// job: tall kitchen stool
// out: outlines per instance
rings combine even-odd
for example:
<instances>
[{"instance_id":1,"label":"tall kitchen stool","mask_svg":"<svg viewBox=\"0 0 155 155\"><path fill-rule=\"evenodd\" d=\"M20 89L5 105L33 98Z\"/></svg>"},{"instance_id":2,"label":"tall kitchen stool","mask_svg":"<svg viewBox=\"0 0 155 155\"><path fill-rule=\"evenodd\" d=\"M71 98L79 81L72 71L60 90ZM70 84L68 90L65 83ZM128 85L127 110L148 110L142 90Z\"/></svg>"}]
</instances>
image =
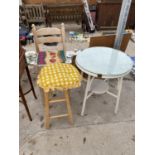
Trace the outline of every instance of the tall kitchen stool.
<instances>
[{"instance_id":1,"label":"tall kitchen stool","mask_svg":"<svg viewBox=\"0 0 155 155\"><path fill-rule=\"evenodd\" d=\"M73 122L72 117L72 112L70 102L69 93L69 89L71 89L79 87L81 84L81 76L78 71L74 66L70 64L60 63L53 63L55 64L50 64L43 67L42 67L38 76L37 84L38 84L40 88L42 88L44 96L44 116L45 124L44 122L45 128L49 128L49 123L50 119L65 117L68 117L70 123L72 123ZM50 103L60 102L64 102L65 100L67 108L67 113L65 114L58 115L54 116L50 115L49 106ZM58 99L50 99L49 97L49 93L54 91L56 90L63 91L64 93L64 98Z\"/></svg>"}]
</instances>

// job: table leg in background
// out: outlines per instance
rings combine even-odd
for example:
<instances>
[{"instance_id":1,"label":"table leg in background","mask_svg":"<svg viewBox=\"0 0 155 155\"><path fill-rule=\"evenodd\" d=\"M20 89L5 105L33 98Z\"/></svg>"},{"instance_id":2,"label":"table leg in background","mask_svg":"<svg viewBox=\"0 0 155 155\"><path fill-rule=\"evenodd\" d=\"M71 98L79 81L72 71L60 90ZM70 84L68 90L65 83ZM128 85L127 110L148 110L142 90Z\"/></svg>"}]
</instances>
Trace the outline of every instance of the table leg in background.
<instances>
[{"instance_id":1,"label":"table leg in background","mask_svg":"<svg viewBox=\"0 0 155 155\"><path fill-rule=\"evenodd\" d=\"M87 85L86 86L84 98L82 106L81 116L85 115L84 114L84 112L86 104L87 96L89 91L91 79L91 77L92 76L88 75Z\"/></svg>"}]
</instances>

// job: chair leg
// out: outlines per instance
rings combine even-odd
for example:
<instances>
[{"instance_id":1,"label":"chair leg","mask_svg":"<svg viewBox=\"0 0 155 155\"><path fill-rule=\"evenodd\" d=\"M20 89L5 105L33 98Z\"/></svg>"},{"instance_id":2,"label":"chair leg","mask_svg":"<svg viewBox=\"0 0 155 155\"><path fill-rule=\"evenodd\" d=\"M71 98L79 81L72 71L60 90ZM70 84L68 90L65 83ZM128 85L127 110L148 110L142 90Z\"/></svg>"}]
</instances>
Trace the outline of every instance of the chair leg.
<instances>
[{"instance_id":1,"label":"chair leg","mask_svg":"<svg viewBox=\"0 0 155 155\"><path fill-rule=\"evenodd\" d=\"M27 74L31 87L33 94L35 98L36 100L37 98L33 85L30 74L28 67L29 66L26 66L26 70Z\"/></svg>"},{"instance_id":2,"label":"chair leg","mask_svg":"<svg viewBox=\"0 0 155 155\"><path fill-rule=\"evenodd\" d=\"M32 118L30 113L29 110L25 97L22 90L21 86L19 85L20 96L21 96L23 103L25 107L27 113L30 121L32 121Z\"/></svg>"},{"instance_id":3,"label":"chair leg","mask_svg":"<svg viewBox=\"0 0 155 155\"><path fill-rule=\"evenodd\" d=\"M73 121L72 114L70 101L69 94L68 90L64 90L65 97L66 101L67 109L69 117L68 116L69 119L69 121L72 125Z\"/></svg>"},{"instance_id":4,"label":"chair leg","mask_svg":"<svg viewBox=\"0 0 155 155\"><path fill-rule=\"evenodd\" d=\"M45 124L44 123L45 127L46 128L48 129L49 127L49 122L50 118L49 113L49 105L48 92L44 92L44 105L45 103L44 108L44 116L45 122L44 120Z\"/></svg>"}]
</instances>

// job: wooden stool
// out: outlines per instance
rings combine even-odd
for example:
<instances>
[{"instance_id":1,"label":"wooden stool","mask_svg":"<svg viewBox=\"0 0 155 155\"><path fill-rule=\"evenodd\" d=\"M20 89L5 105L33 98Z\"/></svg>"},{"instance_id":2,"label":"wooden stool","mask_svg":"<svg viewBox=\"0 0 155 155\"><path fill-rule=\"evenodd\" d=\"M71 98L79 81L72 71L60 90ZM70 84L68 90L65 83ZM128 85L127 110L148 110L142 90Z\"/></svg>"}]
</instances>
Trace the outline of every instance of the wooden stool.
<instances>
[{"instance_id":1,"label":"wooden stool","mask_svg":"<svg viewBox=\"0 0 155 155\"><path fill-rule=\"evenodd\" d=\"M43 67L40 72L38 76L38 80L37 82L40 88L41 87L43 89L44 97L44 116L45 124L44 122L45 128L49 128L49 123L50 119L65 117L68 117L70 123L73 123L72 117L72 113L71 109L69 93L69 89L75 88L80 86L81 84L81 77L78 71L73 65L69 64L58 63L54 63ZM65 114L58 115L54 116L50 115L49 108L49 104L52 103L60 102L64 102L65 100L67 108L67 113ZM55 90L59 90L64 92L64 98L58 99L49 99L49 92L51 92Z\"/></svg>"}]
</instances>

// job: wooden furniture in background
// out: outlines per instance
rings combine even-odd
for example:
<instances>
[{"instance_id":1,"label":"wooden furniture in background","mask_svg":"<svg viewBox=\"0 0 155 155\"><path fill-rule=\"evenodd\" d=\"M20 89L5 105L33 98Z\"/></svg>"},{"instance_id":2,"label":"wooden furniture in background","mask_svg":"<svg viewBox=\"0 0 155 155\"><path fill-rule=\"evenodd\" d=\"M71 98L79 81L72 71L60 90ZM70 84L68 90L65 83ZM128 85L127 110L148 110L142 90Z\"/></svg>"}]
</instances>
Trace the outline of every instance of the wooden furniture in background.
<instances>
[{"instance_id":1,"label":"wooden furniture in background","mask_svg":"<svg viewBox=\"0 0 155 155\"><path fill-rule=\"evenodd\" d=\"M22 24L24 21L25 16L24 9L20 4L19 7L19 24Z\"/></svg>"},{"instance_id":2,"label":"wooden furniture in background","mask_svg":"<svg viewBox=\"0 0 155 155\"><path fill-rule=\"evenodd\" d=\"M62 22L73 21L77 23L78 24L82 23L82 17L83 9L83 5L81 4L55 4L57 5L51 4L44 4L45 13L46 17L46 22L48 26L51 26L53 22Z\"/></svg>"},{"instance_id":3,"label":"wooden furniture in background","mask_svg":"<svg viewBox=\"0 0 155 155\"><path fill-rule=\"evenodd\" d=\"M25 6L25 14L27 21L27 23L46 23L47 26L51 26L53 22L59 22L74 21L79 24L80 23L82 23L82 27L84 31L86 28L87 22L85 21L85 17L83 9L83 5L82 0L73 0L75 1L69 0L23 0L23 7ZM99 0L88 0L88 3L90 7L94 8L91 13L92 13L94 23L96 26L97 30L103 29L106 30L116 29L117 27L120 11L121 10L122 0L103 0L97 1ZM126 28L129 28L134 29L135 27L135 0L133 0L131 5L129 14L126 26Z\"/></svg>"},{"instance_id":4,"label":"wooden furniture in background","mask_svg":"<svg viewBox=\"0 0 155 155\"><path fill-rule=\"evenodd\" d=\"M122 3L122 0L102 0L102 2L98 2L96 8L96 26L97 30L104 29L104 30L109 29L116 29L117 27L119 17ZM130 28L134 29L135 23L135 4L134 0L133 1L131 5L127 22L126 27L126 28Z\"/></svg>"},{"instance_id":5,"label":"wooden furniture in background","mask_svg":"<svg viewBox=\"0 0 155 155\"><path fill-rule=\"evenodd\" d=\"M83 2L80 0L22 0L24 4L38 4L42 3L55 4L59 5L60 4L80 4ZM88 0L88 3L91 4L95 4L97 0Z\"/></svg>"},{"instance_id":6,"label":"wooden furniture in background","mask_svg":"<svg viewBox=\"0 0 155 155\"><path fill-rule=\"evenodd\" d=\"M26 5L33 6L43 4L45 13L46 23L47 26L51 26L53 22L60 22L73 21L77 23L78 24L82 24L83 14L83 5L82 0L48 0L23 0L23 4ZM88 0L88 4L91 5L96 5L96 0Z\"/></svg>"},{"instance_id":7,"label":"wooden furniture in background","mask_svg":"<svg viewBox=\"0 0 155 155\"><path fill-rule=\"evenodd\" d=\"M32 121L32 118L28 107L27 102L25 98L25 95L31 91L32 91L35 98L36 100L37 98L33 85L31 78L31 76L27 65L26 64L25 55L25 51L21 46L20 44L19 51L19 93L22 100L22 102L25 108L28 115L30 121ZM29 90L25 93L23 92L21 84L21 79L23 74L26 69L27 76L30 84L31 89Z\"/></svg>"},{"instance_id":8,"label":"wooden furniture in background","mask_svg":"<svg viewBox=\"0 0 155 155\"><path fill-rule=\"evenodd\" d=\"M42 4L25 4L23 5L24 11L24 12L26 19L28 25L30 26L30 24L35 23L42 23L46 24L45 14L44 9Z\"/></svg>"},{"instance_id":9,"label":"wooden furniture in background","mask_svg":"<svg viewBox=\"0 0 155 155\"><path fill-rule=\"evenodd\" d=\"M62 48L61 50L63 49L65 52L65 27L63 23L62 22L61 27L60 29L55 27L51 27L41 28L37 30L34 24L32 26L32 31L34 36L34 40L37 53L38 52L40 51L39 45L41 44L50 43L60 43L62 44Z\"/></svg>"},{"instance_id":10,"label":"wooden furniture in background","mask_svg":"<svg viewBox=\"0 0 155 155\"><path fill-rule=\"evenodd\" d=\"M70 3L70 4L74 3L78 4L78 3L82 1L80 0L73 0L75 1L71 0L23 0L23 3L26 4L38 4L42 3L55 4L66 4Z\"/></svg>"},{"instance_id":11,"label":"wooden furniture in background","mask_svg":"<svg viewBox=\"0 0 155 155\"><path fill-rule=\"evenodd\" d=\"M114 34L109 34L111 35L98 36L94 37L90 37L90 40L89 47L99 46L112 47L113 49L115 40L116 35ZM133 34L128 32L124 34L120 49L121 51L125 51L127 47L129 41L131 37L131 34Z\"/></svg>"}]
</instances>

